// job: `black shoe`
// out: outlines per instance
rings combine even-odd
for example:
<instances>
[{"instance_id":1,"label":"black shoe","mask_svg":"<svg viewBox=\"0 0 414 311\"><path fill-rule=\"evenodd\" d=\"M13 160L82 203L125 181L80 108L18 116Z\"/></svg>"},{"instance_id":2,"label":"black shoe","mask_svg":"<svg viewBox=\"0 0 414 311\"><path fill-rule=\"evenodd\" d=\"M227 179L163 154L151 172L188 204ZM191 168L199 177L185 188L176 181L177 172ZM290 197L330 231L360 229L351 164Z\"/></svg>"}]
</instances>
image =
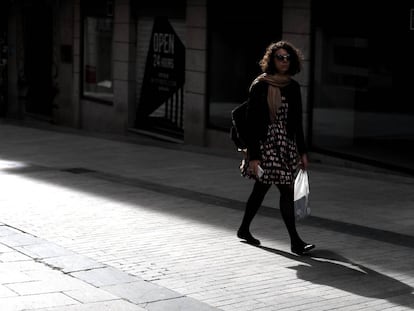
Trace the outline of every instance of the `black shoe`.
<instances>
[{"instance_id":1,"label":"black shoe","mask_svg":"<svg viewBox=\"0 0 414 311\"><path fill-rule=\"evenodd\" d=\"M315 248L315 245L313 244L304 243L302 244L296 245L292 245L291 247L291 251L296 254L298 255L302 255L308 252L314 248Z\"/></svg>"},{"instance_id":2,"label":"black shoe","mask_svg":"<svg viewBox=\"0 0 414 311\"><path fill-rule=\"evenodd\" d=\"M244 240L248 243L254 245L260 245L260 240L257 239L253 237L249 231L240 230L240 228L237 232L237 237Z\"/></svg>"}]
</instances>

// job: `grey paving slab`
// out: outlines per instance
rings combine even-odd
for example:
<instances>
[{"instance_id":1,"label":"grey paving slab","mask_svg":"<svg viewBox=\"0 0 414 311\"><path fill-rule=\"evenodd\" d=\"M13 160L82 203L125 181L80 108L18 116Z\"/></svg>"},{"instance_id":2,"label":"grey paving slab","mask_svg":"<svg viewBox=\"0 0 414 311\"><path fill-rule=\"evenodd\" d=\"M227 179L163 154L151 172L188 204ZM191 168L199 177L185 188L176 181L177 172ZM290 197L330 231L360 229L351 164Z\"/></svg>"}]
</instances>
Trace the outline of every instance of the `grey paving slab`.
<instances>
[{"instance_id":1,"label":"grey paving slab","mask_svg":"<svg viewBox=\"0 0 414 311\"><path fill-rule=\"evenodd\" d=\"M71 254L63 256L59 256L48 258L42 258L40 261L50 266L63 271L63 272L68 273L83 270L88 270L92 269L103 268L104 265L93 260L85 256L77 254Z\"/></svg>"},{"instance_id":2,"label":"grey paving slab","mask_svg":"<svg viewBox=\"0 0 414 311\"><path fill-rule=\"evenodd\" d=\"M0 251L0 262L11 262L22 261L26 261L31 259L32 258L28 256L19 252L14 251L10 252L11 251L3 252Z\"/></svg>"},{"instance_id":3,"label":"grey paving slab","mask_svg":"<svg viewBox=\"0 0 414 311\"><path fill-rule=\"evenodd\" d=\"M183 295L168 289L149 282L143 280L139 280L131 283L114 285L110 286L104 286L101 288L120 297L126 298L129 301L133 302L137 304L144 304L152 302L157 301L176 298L183 297Z\"/></svg>"},{"instance_id":4,"label":"grey paving slab","mask_svg":"<svg viewBox=\"0 0 414 311\"><path fill-rule=\"evenodd\" d=\"M9 247L1 243L0 244L0 253L4 253L11 252L14 250Z\"/></svg>"},{"instance_id":5,"label":"grey paving slab","mask_svg":"<svg viewBox=\"0 0 414 311\"><path fill-rule=\"evenodd\" d=\"M188 297L181 297L173 299L153 302L152 302L145 305L145 309L149 311L163 311L167 310L172 311L195 311L193 310L202 311L217 311L217 309L207 304L203 304L196 300Z\"/></svg>"},{"instance_id":6,"label":"grey paving slab","mask_svg":"<svg viewBox=\"0 0 414 311\"><path fill-rule=\"evenodd\" d=\"M41 243L42 241L37 238L32 236L33 235L23 233L19 232L21 233L15 234L7 235L0 237L0 243L4 243L4 241L7 241L7 245L10 246L16 247L17 246L27 246Z\"/></svg>"},{"instance_id":7,"label":"grey paving slab","mask_svg":"<svg viewBox=\"0 0 414 311\"><path fill-rule=\"evenodd\" d=\"M122 284L136 281L137 279L131 275L111 267L104 267L95 269L76 272L71 273L71 275L97 287L105 286L107 285Z\"/></svg>"},{"instance_id":8,"label":"grey paving slab","mask_svg":"<svg viewBox=\"0 0 414 311\"><path fill-rule=\"evenodd\" d=\"M64 293L68 296L82 303L82 304L86 304L115 300L119 300L119 296L112 295L112 294L107 291L94 287L89 287L86 291L84 288L80 288L73 290L65 290Z\"/></svg>"},{"instance_id":9,"label":"grey paving slab","mask_svg":"<svg viewBox=\"0 0 414 311\"><path fill-rule=\"evenodd\" d=\"M19 282L11 283L7 284L7 287L20 295L31 295L56 292L61 292L78 289L88 290L92 288L91 286L87 286L82 282L74 278L69 277L57 271L48 271L49 273L43 271L34 277L38 280L34 280L25 282Z\"/></svg>"},{"instance_id":10,"label":"grey paving slab","mask_svg":"<svg viewBox=\"0 0 414 311\"><path fill-rule=\"evenodd\" d=\"M67 305L75 304L79 304L77 301L61 293L46 293L48 294L33 295L1 298L1 310L8 311L18 311L30 309L34 309L52 307L61 307Z\"/></svg>"},{"instance_id":11,"label":"grey paving slab","mask_svg":"<svg viewBox=\"0 0 414 311\"><path fill-rule=\"evenodd\" d=\"M11 235L18 233L20 233L20 231L14 228L9 227L11 226L6 226L5 224L1 223L0 226L0 237Z\"/></svg>"},{"instance_id":12,"label":"grey paving slab","mask_svg":"<svg viewBox=\"0 0 414 311\"><path fill-rule=\"evenodd\" d=\"M24 254L33 258L45 258L61 256L65 256L74 255L75 253L57 245L53 243L48 242L39 240L37 243L29 245L19 246L15 247L16 250Z\"/></svg>"},{"instance_id":13,"label":"grey paving slab","mask_svg":"<svg viewBox=\"0 0 414 311\"><path fill-rule=\"evenodd\" d=\"M93 303L76 305L64 306L55 307L51 308L31 309L27 309L27 311L86 311L141 311L145 311L146 309L131 303L124 300L112 300L114 301L109 301Z\"/></svg>"},{"instance_id":14,"label":"grey paving slab","mask_svg":"<svg viewBox=\"0 0 414 311\"><path fill-rule=\"evenodd\" d=\"M5 262L1 263L0 267L0 271L19 271L27 275L31 275L30 274L35 272L42 273L46 273L50 271L50 267L44 265L36 261L31 258L28 259L30 260L21 261Z\"/></svg>"},{"instance_id":15,"label":"grey paving slab","mask_svg":"<svg viewBox=\"0 0 414 311\"><path fill-rule=\"evenodd\" d=\"M33 281L33 278L29 276L29 275L25 273L20 271L10 270L4 270L0 265L1 280L1 284L5 285L15 283L24 282L28 282Z\"/></svg>"},{"instance_id":16,"label":"grey paving slab","mask_svg":"<svg viewBox=\"0 0 414 311\"><path fill-rule=\"evenodd\" d=\"M0 299L3 298L8 297L12 297L17 296L19 295L15 292L11 290L7 287L2 285L0 285Z\"/></svg>"}]
</instances>

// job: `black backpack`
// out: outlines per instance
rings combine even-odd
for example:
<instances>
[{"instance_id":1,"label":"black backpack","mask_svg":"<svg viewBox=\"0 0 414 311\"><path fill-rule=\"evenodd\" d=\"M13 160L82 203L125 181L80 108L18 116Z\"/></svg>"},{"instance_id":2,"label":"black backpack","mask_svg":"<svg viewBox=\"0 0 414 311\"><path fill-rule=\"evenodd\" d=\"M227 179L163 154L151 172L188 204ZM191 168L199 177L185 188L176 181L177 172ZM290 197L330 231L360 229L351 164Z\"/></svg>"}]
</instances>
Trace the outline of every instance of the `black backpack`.
<instances>
[{"instance_id":1,"label":"black backpack","mask_svg":"<svg viewBox=\"0 0 414 311\"><path fill-rule=\"evenodd\" d=\"M232 125L230 129L230 137L239 151L247 148L246 140L247 128L247 108L248 104L247 100L241 104L234 108L231 112L231 117Z\"/></svg>"}]
</instances>

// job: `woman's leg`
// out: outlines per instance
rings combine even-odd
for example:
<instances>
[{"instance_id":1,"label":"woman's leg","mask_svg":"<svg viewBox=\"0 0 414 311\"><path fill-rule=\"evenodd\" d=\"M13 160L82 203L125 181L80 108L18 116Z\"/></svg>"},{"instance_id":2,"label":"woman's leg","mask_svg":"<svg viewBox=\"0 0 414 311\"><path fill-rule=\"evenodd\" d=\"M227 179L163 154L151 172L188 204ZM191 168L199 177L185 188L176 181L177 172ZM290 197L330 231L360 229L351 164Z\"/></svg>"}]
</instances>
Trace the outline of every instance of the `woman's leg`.
<instances>
[{"instance_id":1,"label":"woman's leg","mask_svg":"<svg viewBox=\"0 0 414 311\"><path fill-rule=\"evenodd\" d=\"M247 201L243 218L241 225L237 233L237 236L242 239L245 239L248 243L260 245L260 241L256 239L251 235L250 230L250 225L258 210L263 202L264 198L270 187L270 185L266 184L256 181L253 187L253 189Z\"/></svg>"},{"instance_id":2,"label":"woman's leg","mask_svg":"<svg viewBox=\"0 0 414 311\"><path fill-rule=\"evenodd\" d=\"M280 211L284 222L287 228L292 244L293 244L301 240L297 232L296 228L294 210L294 196L293 185L277 185L280 193Z\"/></svg>"},{"instance_id":3,"label":"woman's leg","mask_svg":"<svg viewBox=\"0 0 414 311\"><path fill-rule=\"evenodd\" d=\"M296 227L296 223L294 211L294 191L293 184L289 185L277 185L280 192L280 211L284 222L288 231L291 240L292 252L296 253L301 254L315 247L314 245L308 244L302 240L297 232Z\"/></svg>"}]
</instances>

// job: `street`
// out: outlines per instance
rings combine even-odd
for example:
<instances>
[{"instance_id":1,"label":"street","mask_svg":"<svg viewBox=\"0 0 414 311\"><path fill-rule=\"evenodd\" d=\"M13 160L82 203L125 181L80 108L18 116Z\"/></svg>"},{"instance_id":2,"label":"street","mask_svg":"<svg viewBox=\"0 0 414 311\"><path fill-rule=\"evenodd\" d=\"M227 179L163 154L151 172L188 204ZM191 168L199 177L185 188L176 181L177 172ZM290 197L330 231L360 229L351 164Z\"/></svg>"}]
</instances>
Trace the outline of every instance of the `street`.
<instances>
[{"instance_id":1,"label":"street","mask_svg":"<svg viewBox=\"0 0 414 311\"><path fill-rule=\"evenodd\" d=\"M237 156L227 157L162 143L117 141L103 138L0 123L0 300L1 310L178 310L186 311L221 310L228 311L267 310L414 310L414 204L413 177L347 168L333 167L319 163L312 164L310 170L312 216L298 224L298 231L306 241L317 244L308 257L291 254L287 232L277 209L277 189L272 190L252 225L252 233L263 242L259 248L242 242L235 236L252 183L239 175Z\"/></svg>"}]
</instances>

